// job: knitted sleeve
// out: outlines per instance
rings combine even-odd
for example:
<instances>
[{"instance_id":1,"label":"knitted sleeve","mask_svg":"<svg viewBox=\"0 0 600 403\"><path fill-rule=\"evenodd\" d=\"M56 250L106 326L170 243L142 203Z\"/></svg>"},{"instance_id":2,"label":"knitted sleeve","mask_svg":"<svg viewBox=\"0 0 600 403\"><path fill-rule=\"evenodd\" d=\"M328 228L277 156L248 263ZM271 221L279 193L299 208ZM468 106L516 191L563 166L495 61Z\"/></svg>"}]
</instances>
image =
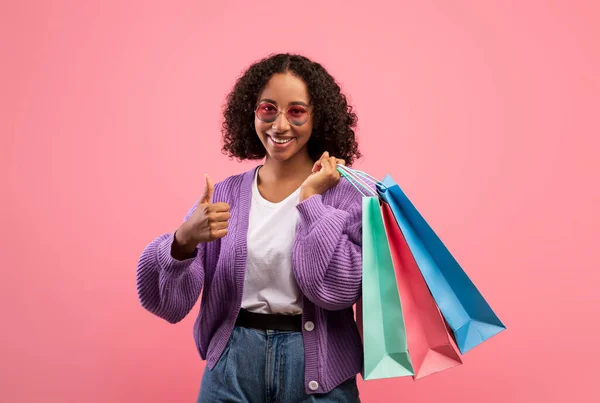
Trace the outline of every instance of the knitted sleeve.
<instances>
[{"instance_id":1,"label":"knitted sleeve","mask_svg":"<svg viewBox=\"0 0 600 403\"><path fill-rule=\"evenodd\" d=\"M174 241L175 232L161 235L147 245L143 251L138 261L136 276L138 298L145 309L171 323L176 323L182 320L191 310L198 300L202 287L204 276L204 257L206 244L202 243L196 248L193 257L182 261L174 259L171 255L171 247ZM199 202L196 203L185 217L184 221L190 217Z\"/></svg>"},{"instance_id":2,"label":"knitted sleeve","mask_svg":"<svg viewBox=\"0 0 600 403\"><path fill-rule=\"evenodd\" d=\"M342 206L337 208L323 203L323 195L315 195L298 204L300 219L293 251L294 272L299 286L305 296L316 305L328 310L339 310L350 307L356 303L360 296L362 280L362 203L360 194L338 191L332 204Z\"/></svg>"}]
</instances>

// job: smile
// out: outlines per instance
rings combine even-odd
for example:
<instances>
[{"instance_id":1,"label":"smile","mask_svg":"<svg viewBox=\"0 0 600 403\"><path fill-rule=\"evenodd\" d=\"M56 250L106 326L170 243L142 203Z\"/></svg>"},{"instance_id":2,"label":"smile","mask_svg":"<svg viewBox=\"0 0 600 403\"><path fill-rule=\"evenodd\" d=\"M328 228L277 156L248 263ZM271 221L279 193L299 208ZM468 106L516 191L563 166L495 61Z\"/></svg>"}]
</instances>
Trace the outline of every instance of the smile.
<instances>
[{"instance_id":1,"label":"smile","mask_svg":"<svg viewBox=\"0 0 600 403\"><path fill-rule=\"evenodd\" d=\"M280 144L284 144L289 142L294 139L293 138L283 139L278 139L271 137L271 138L275 143Z\"/></svg>"},{"instance_id":2,"label":"smile","mask_svg":"<svg viewBox=\"0 0 600 403\"><path fill-rule=\"evenodd\" d=\"M270 146L271 150L276 151L283 151L293 146L295 138L296 137L277 138L271 137L273 136L268 135L268 143Z\"/></svg>"}]
</instances>

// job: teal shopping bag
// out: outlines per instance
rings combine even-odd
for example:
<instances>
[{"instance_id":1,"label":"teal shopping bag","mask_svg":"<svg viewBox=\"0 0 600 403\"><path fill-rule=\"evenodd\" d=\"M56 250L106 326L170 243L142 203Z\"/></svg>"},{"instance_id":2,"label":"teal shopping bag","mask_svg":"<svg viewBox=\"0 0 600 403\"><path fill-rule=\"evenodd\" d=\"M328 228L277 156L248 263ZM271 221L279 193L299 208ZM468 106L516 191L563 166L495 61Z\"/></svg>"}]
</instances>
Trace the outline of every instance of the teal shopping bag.
<instances>
[{"instance_id":1,"label":"teal shopping bag","mask_svg":"<svg viewBox=\"0 0 600 403\"><path fill-rule=\"evenodd\" d=\"M362 245L363 272L362 283L362 303L359 309L359 321L363 338L364 358L363 379L368 380L395 377L410 376L414 374L413 366L408 351L404 319L391 254L382 216L379 197L363 197L363 213L362 222L363 226Z\"/></svg>"},{"instance_id":2,"label":"teal shopping bag","mask_svg":"<svg viewBox=\"0 0 600 403\"><path fill-rule=\"evenodd\" d=\"M479 291L446 247L389 174L377 186L379 195L389 204L421 272L441 312L452 331L458 347L463 354L506 328Z\"/></svg>"}]
</instances>

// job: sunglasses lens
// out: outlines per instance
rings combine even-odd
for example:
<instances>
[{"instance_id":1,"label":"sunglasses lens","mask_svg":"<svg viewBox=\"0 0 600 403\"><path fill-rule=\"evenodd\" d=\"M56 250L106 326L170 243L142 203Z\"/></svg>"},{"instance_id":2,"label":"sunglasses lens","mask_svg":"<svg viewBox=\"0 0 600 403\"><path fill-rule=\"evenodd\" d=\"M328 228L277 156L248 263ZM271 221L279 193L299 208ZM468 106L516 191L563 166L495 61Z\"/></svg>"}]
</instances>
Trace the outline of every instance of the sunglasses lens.
<instances>
[{"instance_id":1,"label":"sunglasses lens","mask_svg":"<svg viewBox=\"0 0 600 403\"><path fill-rule=\"evenodd\" d=\"M276 106L272 104L264 102L260 104L256 110L256 115L258 118L260 120L267 123L273 123L277 118L278 114L278 110ZM293 106L288 109L286 114L287 120L292 124L297 126L301 126L307 121L309 117L308 110L301 106Z\"/></svg>"},{"instance_id":2,"label":"sunglasses lens","mask_svg":"<svg viewBox=\"0 0 600 403\"><path fill-rule=\"evenodd\" d=\"M255 112L257 116L261 121L269 123L275 121L277 114L278 110L275 106L269 103L261 103Z\"/></svg>"},{"instance_id":3,"label":"sunglasses lens","mask_svg":"<svg viewBox=\"0 0 600 403\"><path fill-rule=\"evenodd\" d=\"M303 124L309 119L308 111L304 108L300 106L293 106L288 109L287 114L288 121L293 124L298 126Z\"/></svg>"}]
</instances>

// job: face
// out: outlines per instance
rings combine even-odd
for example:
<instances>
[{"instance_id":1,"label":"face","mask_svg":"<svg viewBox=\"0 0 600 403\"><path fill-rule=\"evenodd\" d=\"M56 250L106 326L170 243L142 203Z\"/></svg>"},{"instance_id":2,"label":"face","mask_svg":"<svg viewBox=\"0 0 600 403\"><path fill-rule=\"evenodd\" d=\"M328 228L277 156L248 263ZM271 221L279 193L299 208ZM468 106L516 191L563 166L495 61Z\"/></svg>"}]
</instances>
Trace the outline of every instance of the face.
<instances>
[{"instance_id":1,"label":"face","mask_svg":"<svg viewBox=\"0 0 600 403\"><path fill-rule=\"evenodd\" d=\"M256 131L269 157L280 161L284 161L299 156L308 156L307 143L312 133L313 121L311 116L313 111L310 101L307 87L303 80L292 74L286 73L284 74L275 74L268 82L259 95L255 117L255 122Z\"/></svg>"}]
</instances>

